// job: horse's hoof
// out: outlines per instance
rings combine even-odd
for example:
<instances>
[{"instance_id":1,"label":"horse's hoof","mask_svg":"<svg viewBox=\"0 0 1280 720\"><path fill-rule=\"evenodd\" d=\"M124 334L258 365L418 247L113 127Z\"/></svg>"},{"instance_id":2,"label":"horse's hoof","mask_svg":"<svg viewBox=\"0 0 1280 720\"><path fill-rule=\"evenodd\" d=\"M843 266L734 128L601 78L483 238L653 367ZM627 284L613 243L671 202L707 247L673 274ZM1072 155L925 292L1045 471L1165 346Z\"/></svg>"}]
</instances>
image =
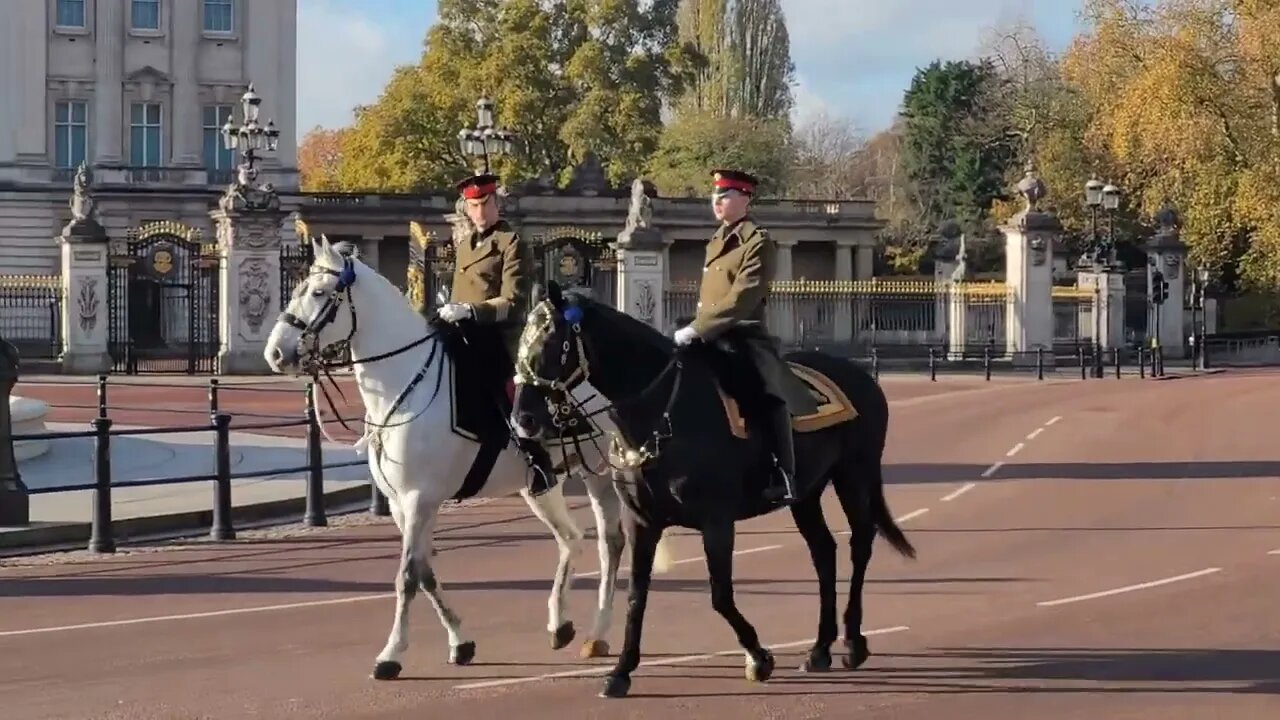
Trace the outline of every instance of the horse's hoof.
<instances>
[{"instance_id":1,"label":"horse's hoof","mask_svg":"<svg viewBox=\"0 0 1280 720\"><path fill-rule=\"evenodd\" d=\"M400 662L387 660L389 661L378 661L375 665L372 677L377 680L392 680L397 679L402 670L402 666Z\"/></svg>"},{"instance_id":2,"label":"horse's hoof","mask_svg":"<svg viewBox=\"0 0 1280 720\"><path fill-rule=\"evenodd\" d=\"M816 649L811 651L807 659L803 662L799 669L802 672L810 673L815 672L828 672L832 667L832 657L828 649Z\"/></svg>"},{"instance_id":3,"label":"horse's hoof","mask_svg":"<svg viewBox=\"0 0 1280 720\"><path fill-rule=\"evenodd\" d=\"M746 679L753 682L765 682L769 680L775 668L775 660L770 650L764 649L764 658L762 662L758 662L753 659L748 658L746 666Z\"/></svg>"},{"instance_id":4,"label":"horse's hoof","mask_svg":"<svg viewBox=\"0 0 1280 720\"><path fill-rule=\"evenodd\" d=\"M627 676L609 675L599 696L603 698L622 698L627 696L631 685L631 679Z\"/></svg>"},{"instance_id":5,"label":"horse's hoof","mask_svg":"<svg viewBox=\"0 0 1280 720\"><path fill-rule=\"evenodd\" d=\"M557 650L562 649L572 642L576 635L576 631L572 621L567 621L561 625L554 631L552 639L552 649Z\"/></svg>"},{"instance_id":6,"label":"horse's hoof","mask_svg":"<svg viewBox=\"0 0 1280 720\"><path fill-rule=\"evenodd\" d=\"M849 651L842 658L842 662L845 669L851 670L856 669L865 663L869 658L871 654L865 637L859 637L852 641L845 640Z\"/></svg>"},{"instance_id":7,"label":"horse's hoof","mask_svg":"<svg viewBox=\"0 0 1280 720\"><path fill-rule=\"evenodd\" d=\"M468 641L451 648L450 663L462 666L470 664L475 657L476 645L474 641Z\"/></svg>"},{"instance_id":8,"label":"horse's hoof","mask_svg":"<svg viewBox=\"0 0 1280 720\"><path fill-rule=\"evenodd\" d=\"M579 656L583 659L588 659L598 657L608 657L610 649L608 642L601 640L593 640L584 643L581 648Z\"/></svg>"}]
</instances>

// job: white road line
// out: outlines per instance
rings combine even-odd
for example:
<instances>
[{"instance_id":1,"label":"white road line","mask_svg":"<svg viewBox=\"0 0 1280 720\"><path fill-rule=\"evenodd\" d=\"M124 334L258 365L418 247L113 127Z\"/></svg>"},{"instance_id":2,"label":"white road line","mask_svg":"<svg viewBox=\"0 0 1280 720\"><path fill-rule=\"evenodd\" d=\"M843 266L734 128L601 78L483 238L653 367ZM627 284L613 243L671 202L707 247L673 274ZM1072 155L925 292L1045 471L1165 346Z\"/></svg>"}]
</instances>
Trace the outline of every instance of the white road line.
<instances>
[{"instance_id":1,"label":"white road line","mask_svg":"<svg viewBox=\"0 0 1280 720\"><path fill-rule=\"evenodd\" d=\"M614 668L612 664L539 675L483 681L454 686L453 690L468 690L522 684L560 678L583 677L608 674ZM664 658L641 662L638 667L668 666L710 659L717 657L744 654L741 648L710 653ZM809 639L766 646L771 650L780 650L811 645L815 639ZM888 628L877 629L863 632L863 636L881 635L909 630L909 626L896 626Z\"/></svg>"},{"instance_id":2,"label":"white road line","mask_svg":"<svg viewBox=\"0 0 1280 720\"><path fill-rule=\"evenodd\" d=\"M921 508L894 519L896 523L903 523L920 516L929 512L929 508ZM851 535L850 529L836 533L837 536Z\"/></svg>"},{"instance_id":3,"label":"white road line","mask_svg":"<svg viewBox=\"0 0 1280 720\"><path fill-rule=\"evenodd\" d=\"M1267 553L1269 555L1280 555L1280 548L1274 550L1272 550Z\"/></svg>"},{"instance_id":4,"label":"white road line","mask_svg":"<svg viewBox=\"0 0 1280 720\"><path fill-rule=\"evenodd\" d=\"M1046 607L1059 605L1103 597L1160 586L1211 574L1221 571L1221 568L1213 567L1186 574L1099 592L1049 601L1037 602L1038 606Z\"/></svg>"},{"instance_id":5,"label":"white road line","mask_svg":"<svg viewBox=\"0 0 1280 720\"><path fill-rule=\"evenodd\" d=\"M230 609L195 613L148 617L26 629L18 630L0 631L0 637L23 636L75 630L133 625L169 621L196 619L304 608L344 604L395 598L396 593L381 594L273 605Z\"/></svg>"},{"instance_id":6,"label":"white road line","mask_svg":"<svg viewBox=\"0 0 1280 720\"><path fill-rule=\"evenodd\" d=\"M1034 439L1044 431L1045 427L1041 426L1026 436L1026 440L1030 441Z\"/></svg>"},{"instance_id":7,"label":"white road line","mask_svg":"<svg viewBox=\"0 0 1280 720\"><path fill-rule=\"evenodd\" d=\"M1045 427L1052 426L1063 418L1060 416L1055 416L1045 423Z\"/></svg>"},{"instance_id":8,"label":"white road line","mask_svg":"<svg viewBox=\"0 0 1280 720\"><path fill-rule=\"evenodd\" d=\"M393 592L379 594L271 605L228 609L195 613L145 617L68 625L0 631L0 637L13 637L79 630L217 617L356 603L395 598L397 594ZM783 545L771 545L734 551L736 556L783 548ZM676 561L672 564L679 564L700 561L704 558L691 558ZM586 577L598 575L598 571L588 573L582 573L574 577Z\"/></svg>"},{"instance_id":9,"label":"white road line","mask_svg":"<svg viewBox=\"0 0 1280 720\"><path fill-rule=\"evenodd\" d=\"M999 469L1005 465L1004 461L999 461L994 463L982 473L982 478L988 478L995 474Z\"/></svg>"},{"instance_id":10,"label":"white road line","mask_svg":"<svg viewBox=\"0 0 1280 720\"><path fill-rule=\"evenodd\" d=\"M1011 457L1015 455L1025 447L1025 443L1019 442L1012 448L1006 453L1006 457Z\"/></svg>"},{"instance_id":11,"label":"white road line","mask_svg":"<svg viewBox=\"0 0 1280 720\"><path fill-rule=\"evenodd\" d=\"M949 502L959 497L970 490L976 487L976 483L970 482L961 487L940 499L944 502Z\"/></svg>"},{"instance_id":12,"label":"white road line","mask_svg":"<svg viewBox=\"0 0 1280 720\"><path fill-rule=\"evenodd\" d=\"M929 508L921 508L904 515L896 519L895 522L901 523L906 522L929 512Z\"/></svg>"},{"instance_id":13,"label":"white road line","mask_svg":"<svg viewBox=\"0 0 1280 720\"><path fill-rule=\"evenodd\" d=\"M770 545L766 546L735 550L733 555L738 556L779 549L783 548L783 545ZM706 561L704 556L675 560L670 563L676 565ZM575 579L595 577L599 575L601 571L597 570L573 574ZM625 566L619 568L619 575L630 571L630 566Z\"/></svg>"}]
</instances>

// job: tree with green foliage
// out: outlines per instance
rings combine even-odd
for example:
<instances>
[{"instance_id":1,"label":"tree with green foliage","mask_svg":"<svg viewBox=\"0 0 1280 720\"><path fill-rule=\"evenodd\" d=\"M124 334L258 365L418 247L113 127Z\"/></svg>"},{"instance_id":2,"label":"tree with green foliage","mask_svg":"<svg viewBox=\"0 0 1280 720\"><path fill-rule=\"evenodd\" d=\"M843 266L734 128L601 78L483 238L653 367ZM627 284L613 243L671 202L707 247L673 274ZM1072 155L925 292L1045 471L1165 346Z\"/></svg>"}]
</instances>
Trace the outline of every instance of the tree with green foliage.
<instances>
[{"instance_id":1,"label":"tree with green foliage","mask_svg":"<svg viewBox=\"0 0 1280 720\"><path fill-rule=\"evenodd\" d=\"M674 119L663 134L658 148L649 164L649 176L661 195L669 197L691 197L708 195L712 170L727 167L751 172L760 179L759 194L766 195L777 192L784 181L791 164L789 128L782 121L756 118L727 118L705 112L687 112Z\"/></svg>"},{"instance_id":2,"label":"tree with green foliage","mask_svg":"<svg viewBox=\"0 0 1280 720\"><path fill-rule=\"evenodd\" d=\"M620 185L636 175L656 147L662 126L660 113L663 102L678 90L674 22L675 0L650 0L642 4L620 0L439 0L439 20L428 32L422 57L417 65L399 68L377 102L358 111L356 122L344 139L340 177L343 188L390 191L412 191L451 185L470 165L457 146L457 131L475 124L475 103L483 94L495 102L495 123L520 135L516 155L497 159L491 164L509 185L539 177L567 182L570 169L590 151L603 160L609 180Z\"/></svg>"},{"instance_id":3,"label":"tree with green foliage","mask_svg":"<svg viewBox=\"0 0 1280 720\"><path fill-rule=\"evenodd\" d=\"M1008 193L1005 183L1007 171L1016 156L1016 148L1008 119L998 112L997 98L1003 82L990 62L936 61L917 72L904 96L901 114L903 121L901 156L903 167L922 209L923 232L932 232L943 220L955 219L972 234L984 230L992 201Z\"/></svg>"}]
</instances>

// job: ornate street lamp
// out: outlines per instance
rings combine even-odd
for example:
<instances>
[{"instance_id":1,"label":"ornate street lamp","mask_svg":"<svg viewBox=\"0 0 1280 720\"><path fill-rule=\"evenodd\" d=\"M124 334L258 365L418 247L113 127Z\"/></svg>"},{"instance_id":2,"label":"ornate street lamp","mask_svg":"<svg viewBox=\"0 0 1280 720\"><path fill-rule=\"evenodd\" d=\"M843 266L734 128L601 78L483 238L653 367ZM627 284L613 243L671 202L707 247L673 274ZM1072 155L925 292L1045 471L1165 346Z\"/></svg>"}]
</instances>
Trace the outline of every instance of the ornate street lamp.
<instances>
[{"instance_id":1,"label":"ornate street lamp","mask_svg":"<svg viewBox=\"0 0 1280 720\"><path fill-rule=\"evenodd\" d=\"M476 102L477 116L477 124L475 128L463 128L458 134L459 147L463 155L474 160L482 160L484 173L490 173L490 158L514 153L516 136L513 132L494 127L493 102L486 97L482 97Z\"/></svg>"},{"instance_id":2,"label":"ornate street lamp","mask_svg":"<svg viewBox=\"0 0 1280 720\"><path fill-rule=\"evenodd\" d=\"M259 172L254 163L259 159L259 153L264 150L274 153L278 148L279 132L270 118L264 127L259 122L259 115L262 99L255 91L252 82L241 98L243 123L237 126L233 121L233 116L229 116L221 129L225 149L242 153L242 161L237 167L237 177L236 184L243 187L253 186Z\"/></svg>"},{"instance_id":3,"label":"ornate street lamp","mask_svg":"<svg viewBox=\"0 0 1280 720\"><path fill-rule=\"evenodd\" d=\"M1096 266L1100 259L1100 240L1097 227L1097 220L1098 210L1102 203L1102 197L1104 185L1094 174L1085 184L1085 201L1090 210L1090 238L1087 251L1081 259Z\"/></svg>"}]
</instances>

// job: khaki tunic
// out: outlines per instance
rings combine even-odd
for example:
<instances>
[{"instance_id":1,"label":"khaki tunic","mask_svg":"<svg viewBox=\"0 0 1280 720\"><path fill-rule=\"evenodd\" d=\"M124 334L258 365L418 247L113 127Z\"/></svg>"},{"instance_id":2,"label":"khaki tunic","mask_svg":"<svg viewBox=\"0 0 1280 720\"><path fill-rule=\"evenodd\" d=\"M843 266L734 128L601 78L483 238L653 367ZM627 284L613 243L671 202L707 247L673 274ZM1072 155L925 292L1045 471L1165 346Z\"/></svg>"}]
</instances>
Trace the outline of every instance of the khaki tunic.
<instances>
[{"instance_id":1,"label":"khaki tunic","mask_svg":"<svg viewBox=\"0 0 1280 720\"><path fill-rule=\"evenodd\" d=\"M450 302L471 304L474 309L474 322L484 325L497 324L510 357L514 359L519 337L527 313L535 267L535 259L531 248L505 220L501 220L484 233L474 232L455 241L455 267Z\"/></svg>"},{"instance_id":2,"label":"khaki tunic","mask_svg":"<svg viewBox=\"0 0 1280 720\"><path fill-rule=\"evenodd\" d=\"M731 226L722 225L707 245L696 313L690 325L705 342L713 342L732 327L748 346L753 362L764 379L766 393L786 402L792 415L803 415L817 411L816 401L805 386L790 370L783 360L776 340L768 334L766 326L766 301L769 284L775 273L776 244L766 231L748 217Z\"/></svg>"}]
</instances>

